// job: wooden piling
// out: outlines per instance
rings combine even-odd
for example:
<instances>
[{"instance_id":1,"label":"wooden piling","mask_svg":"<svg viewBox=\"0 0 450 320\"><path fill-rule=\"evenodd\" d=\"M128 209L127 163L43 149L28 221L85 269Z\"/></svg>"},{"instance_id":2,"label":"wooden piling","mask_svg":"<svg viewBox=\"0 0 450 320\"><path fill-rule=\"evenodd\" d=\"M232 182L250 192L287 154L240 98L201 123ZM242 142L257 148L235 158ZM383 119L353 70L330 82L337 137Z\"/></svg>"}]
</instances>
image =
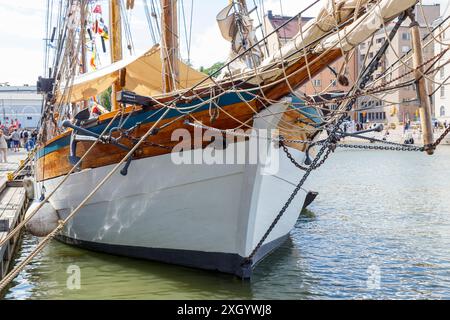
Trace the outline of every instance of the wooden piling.
<instances>
[{"instance_id":1,"label":"wooden piling","mask_svg":"<svg viewBox=\"0 0 450 320\"><path fill-rule=\"evenodd\" d=\"M425 147L425 151L431 156L434 152L434 148L432 145L434 141L432 119L432 115L431 104L428 91L427 80L424 76L425 69L423 65L424 61L422 52L423 48L419 25L412 15L411 21L412 19L411 29L413 52L413 65L415 69L414 75L416 80L417 92L420 104L419 111L423 136L423 142Z\"/></svg>"}]
</instances>

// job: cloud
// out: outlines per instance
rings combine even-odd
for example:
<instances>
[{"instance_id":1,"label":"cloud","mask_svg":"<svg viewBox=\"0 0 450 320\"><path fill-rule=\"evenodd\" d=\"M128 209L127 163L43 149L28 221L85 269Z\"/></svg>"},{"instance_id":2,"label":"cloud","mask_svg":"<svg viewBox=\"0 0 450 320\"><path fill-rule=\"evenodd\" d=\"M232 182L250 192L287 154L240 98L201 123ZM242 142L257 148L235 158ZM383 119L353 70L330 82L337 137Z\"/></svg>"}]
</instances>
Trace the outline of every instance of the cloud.
<instances>
[{"instance_id":1,"label":"cloud","mask_svg":"<svg viewBox=\"0 0 450 320\"><path fill-rule=\"evenodd\" d=\"M16 1L0 0L0 82L6 81L15 84L34 83L43 70L43 49L44 23L45 12L43 0L26 0Z\"/></svg>"},{"instance_id":2,"label":"cloud","mask_svg":"<svg viewBox=\"0 0 450 320\"><path fill-rule=\"evenodd\" d=\"M37 77L43 72L43 41L45 28L46 0L0 0L0 82L7 81L18 84L27 83L33 83ZM201 66L208 67L216 62L227 60L231 45L222 38L215 21L215 15L228 1L221 1L194 0L194 11L191 58L193 64L197 69ZM133 38L137 51L148 48L152 44L141 0L137 0L135 9L129 13L131 27L133 34ZM282 11L280 5L280 0L264 0L265 11L272 10L274 14L283 14L289 16L293 16L315 1L313 0L282 0ZM424 4L441 3L443 9L448 6L450 0L424 0ZM182 31L180 44L183 57L187 57L184 36L184 31ZM324 4L322 3L316 4L313 10L308 10L305 15L314 16L318 8ZM185 1L186 13L190 13L190 1ZM103 0L102 4L106 10L107 2ZM252 1L248 1L249 5L252 8Z\"/></svg>"},{"instance_id":3,"label":"cloud","mask_svg":"<svg viewBox=\"0 0 450 320\"><path fill-rule=\"evenodd\" d=\"M0 82L6 81L14 84L21 85L25 83L32 84L36 82L38 76L42 74L43 68L43 55L41 50L19 50L16 48L2 48L0 54Z\"/></svg>"},{"instance_id":4,"label":"cloud","mask_svg":"<svg viewBox=\"0 0 450 320\"><path fill-rule=\"evenodd\" d=\"M44 18L45 14L43 8L43 0L34 0L14 1L16 2L10 1L0 0L0 27L1 33L0 37L3 39L10 37L18 36L26 38L42 39L44 31ZM10 4L12 3L19 3L16 5Z\"/></svg>"},{"instance_id":5,"label":"cloud","mask_svg":"<svg viewBox=\"0 0 450 320\"><path fill-rule=\"evenodd\" d=\"M217 25L206 28L202 33L196 34L193 38L193 42L191 50L192 60L194 66L198 68L201 66L208 67L212 65L216 62L222 62L226 61L230 52L230 43L223 39L220 33L220 31Z\"/></svg>"}]
</instances>

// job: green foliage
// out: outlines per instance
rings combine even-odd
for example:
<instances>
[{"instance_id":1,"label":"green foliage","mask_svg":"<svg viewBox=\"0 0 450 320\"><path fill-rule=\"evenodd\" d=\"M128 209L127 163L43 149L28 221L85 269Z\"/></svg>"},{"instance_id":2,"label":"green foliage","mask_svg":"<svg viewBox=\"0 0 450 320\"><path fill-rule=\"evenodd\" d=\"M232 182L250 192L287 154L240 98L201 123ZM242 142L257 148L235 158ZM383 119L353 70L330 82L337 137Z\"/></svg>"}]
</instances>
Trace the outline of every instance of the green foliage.
<instances>
[{"instance_id":1,"label":"green foliage","mask_svg":"<svg viewBox=\"0 0 450 320\"><path fill-rule=\"evenodd\" d=\"M107 109L109 111L111 111L111 99L112 87L110 87L102 93L101 92L99 101L100 105Z\"/></svg>"},{"instance_id":2,"label":"green foliage","mask_svg":"<svg viewBox=\"0 0 450 320\"><path fill-rule=\"evenodd\" d=\"M222 62L216 62L216 63L212 65L212 66L208 68L200 67L199 71L206 74L210 76L212 75L220 69L226 64ZM218 74L214 75L217 76L218 76Z\"/></svg>"}]
</instances>

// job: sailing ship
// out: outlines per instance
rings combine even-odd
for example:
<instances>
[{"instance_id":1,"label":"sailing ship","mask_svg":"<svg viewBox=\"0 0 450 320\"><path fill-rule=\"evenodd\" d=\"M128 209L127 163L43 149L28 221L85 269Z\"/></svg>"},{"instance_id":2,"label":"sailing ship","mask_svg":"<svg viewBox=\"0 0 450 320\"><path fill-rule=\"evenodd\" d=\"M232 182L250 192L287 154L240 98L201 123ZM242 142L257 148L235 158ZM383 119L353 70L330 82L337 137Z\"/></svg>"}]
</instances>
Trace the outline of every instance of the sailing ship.
<instances>
[{"instance_id":1,"label":"sailing ship","mask_svg":"<svg viewBox=\"0 0 450 320\"><path fill-rule=\"evenodd\" d=\"M112 64L87 74L85 49L93 31L86 19L93 6L91 1L73 0L67 2L65 23L60 26L57 49L58 55L48 77L39 79L39 88L46 96L40 134L40 143L36 153L36 193L43 199L50 193L45 211L54 213L56 222L69 216L74 210L78 211L57 238L69 244L96 251L228 273L247 279L259 261L283 243L296 223L307 194L306 189L300 192L275 225L274 220L297 184L298 170L287 156L279 156L279 171L269 174L265 173L267 163L177 165L173 160L174 148L180 141L173 141L172 135L178 128L192 133L213 128L224 135L239 129L251 129L250 135L270 141L264 150L268 159L279 154L280 141L284 141L290 156L300 162L307 158L308 141L315 141L324 108L307 107L294 91L383 27L416 4L417 0L325 0L316 17L301 27L300 33L274 53L263 50L268 34L258 40L245 0L233 0L216 16L222 36L231 42L231 55L226 65L210 77L200 73L181 60L179 50L177 0L161 0L161 42L143 53L126 57L123 53L121 17L123 3L118 0L109 0L110 12L109 38ZM221 157L229 150L248 152L249 136L243 135L243 139L226 144L221 148L211 147L210 142L203 142L181 152L191 156L198 150L212 149ZM88 101L108 89L112 90L112 110L94 117L89 110ZM280 131L278 137L259 137L261 129ZM133 10L134 1L127 1L128 10ZM89 200L80 208L76 208L89 196ZM121 171L112 172L119 163Z\"/></svg>"}]
</instances>

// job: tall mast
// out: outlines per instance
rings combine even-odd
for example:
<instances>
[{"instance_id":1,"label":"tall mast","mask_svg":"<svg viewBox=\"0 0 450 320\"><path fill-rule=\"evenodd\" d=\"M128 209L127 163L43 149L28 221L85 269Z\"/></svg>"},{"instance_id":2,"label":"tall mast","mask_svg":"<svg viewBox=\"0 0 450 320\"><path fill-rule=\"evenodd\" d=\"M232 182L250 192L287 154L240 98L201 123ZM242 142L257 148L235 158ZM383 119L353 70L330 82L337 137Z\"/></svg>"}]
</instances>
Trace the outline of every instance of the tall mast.
<instances>
[{"instance_id":1,"label":"tall mast","mask_svg":"<svg viewBox=\"0 0 450 320\"><path fill-rule=\"evenodd\" d=\"M162 40L161 53L163 65L162 68L162 89L164 93L172 92L178 88L179 80L179 41L178 32L177 9L177 0L161 0L162 12L161 22L162 26Z\"/></svg>"},{"instance_id":2,"label":"tall mast","mask_svg":"<svg viewBox=\"0 0 450 320\"><path fill-rule=\"evenodd\" d=\"M120 0L110 0L110 35L111 33L110 42L111 62L113 63L122 60L123 55L122 50L122 29L120 9ZM112 110L117 110L119 107L116 97L116 93L122 89L119 79L112 85L112 93L111 104Z\"/></svg>"},{"instance_id":3,"label":"tall mast","mask_svg":"<svg viewBox=\"0 0 450 320\"><path fill-rule=\"evenodd\" d=\"M86 45L86 18L87 14L86 12L87 4L87 0L81 0L81 7L80 11L81 23L80 33L81 41L81 63L82 67L80 71L80 73L86 73L87 71L87 66ZM87 102L85 99L82 104L83 109L87 107Z\"/></svg>"},{"instance_id":4,"label":"tall mast","mask_svg":"<svg viewBox=\"0 0 450 320\"><path fill-rule=\"evenodd\" d=\"M246 0L239 0L236 2L240 3L241 7L245 13L248 13L248 8L246 2ZM230 0L230 3L234 1L232 0Z\"/></svg>"},{"instance_id":5,"label":"tall mast","mask_svg":"<svg viewBox=\"0 0 450 320\"><path fill-rule=\"evenodd\" d=\"M81 6L80 10L81 24L80 32L81 44L81 63L82 67L80 71L82 71L79 73L86 73L87 71L86 60L87 62L86 55L86 0L81 0Z\"/></svg>"}]
</instances>

